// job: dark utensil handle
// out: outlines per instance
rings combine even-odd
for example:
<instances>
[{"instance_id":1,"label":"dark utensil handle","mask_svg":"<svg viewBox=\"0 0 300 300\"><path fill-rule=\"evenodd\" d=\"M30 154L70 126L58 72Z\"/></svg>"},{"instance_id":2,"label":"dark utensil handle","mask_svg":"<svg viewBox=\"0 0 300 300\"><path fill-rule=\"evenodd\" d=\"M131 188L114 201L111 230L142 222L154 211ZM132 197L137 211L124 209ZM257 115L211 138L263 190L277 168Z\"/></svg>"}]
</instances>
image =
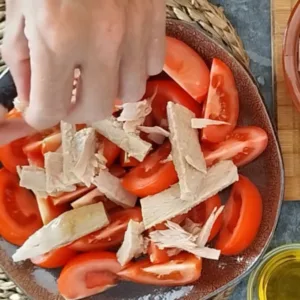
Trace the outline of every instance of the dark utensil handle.
<instances>
[{"instance_id":1,"label":"dark utensil handle","mask_svg":"<svg viewBox=\"0 0 300 300\"><path fill-rule=\"evenodd\" d=\"M8 68L0 74L0 104L9 110L10 110L14 107L13 102L14 99L17 95L17 91L11 74Z\"/></svg>"}]
</instances>

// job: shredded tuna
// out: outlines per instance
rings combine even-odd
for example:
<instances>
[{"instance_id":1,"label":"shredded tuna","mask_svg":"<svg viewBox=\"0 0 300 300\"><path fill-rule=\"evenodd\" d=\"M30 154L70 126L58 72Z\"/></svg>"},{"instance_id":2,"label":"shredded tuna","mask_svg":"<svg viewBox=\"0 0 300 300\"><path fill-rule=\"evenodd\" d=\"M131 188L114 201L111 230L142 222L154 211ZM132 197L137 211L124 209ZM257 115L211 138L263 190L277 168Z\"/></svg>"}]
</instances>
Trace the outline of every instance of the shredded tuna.
<instances>
[{"instance_id":1,"label":"shredded tuna","mask_svg":"<svg viewBox=\"0 0 300 300\"><path fill-rule=\"evenodd\" d=\"M73 170L76 164L76 157L77 159L76 149L74 146L74 139L76 132L76 126L62 121L60 127L61 127L62 138L62 142L63 164L63 168L64 180L65 182L69 182L71 184L75 184L79 182L78 178L74 175Z\"/></svg>"},{"instance_id":2,"label":"shredded tuna","mask_svg":"<svg viewBox=\"0 0 300 300\"><path fill-rule=\"evenodd\" d=\"M71 192L76 190L76 186L74 185L69 185L65 184L64 180L63 165L63 155L59 153L53 152L49 152L44 155L45 159L46 181L46 190L48 194L54 194L58 192Z\"/></svg>"},{"instance_id":3,"label":"shredded tuna","mask_svg":"<svg viewBox=\"0 0 300 300\"><path fill-rule=\"evenodd\" d=\"M180 197L180 189L178 184L173 185L169 189L157 194L143 198L140 200L145 228L148 229L158 224L171 219L176 216L186 213L194 207L221 191L233 183L238 180L238 176L237 167L230 161L222 161L210 168L202 183L202 189L198 194L194 195L194 199L186 201L182 201Z\"/></svg>"},{"instance_id":4,"label":"shredded tuna","mask_svg":"<svg viewBox=\"0 0 300 300\"><path fill-rule=\"evenodd\" d=\"M222 212L224 208L224 206L221 206L219 209L215 208L206 222L203 226L197 238L196 243L198 246L203 247L207 244L210 234L214 224L219 216Z\"/></svg>"},{"instance_id":5,"label":"shredded tuna","mask_svg":"<svg viewBox=\"0 0 300 300\"><path fill-rule=\"evenodd\" d=\"M215 125L226 125L230 124L227 122L216 120L206 119L198 118L192 118L191 121L191 127L194 129L202 129L208 126Z\"/></svg>"},{"instance_id":6,"label":"shredded tuna","mask_svg":"<svg viewBox=\"0 0 300 300\"><path fill-rule=\"evenodd\" d=\"M186 218L184 226L183 225L184 230L194 235L198 235L201 231L201 227L202 228L200 224L194 223L191 219L187 218Z\"/></svg>"},{"instance_id":7,"label":"shredded tuna","mask_svg":"<svg viewBox=\"0 0 300 300\"><path fill-rule=\"evenodd\" d=\"M16 262L39 256L49 252L60 247L65 246L82 237L92 232L96 231L109 224L109 221L102 203L98 203L65 212L61 215L37 231L31 236L28 239L16 252L13 256L13 260Z\"/></svg>"},{"instance_id":8,"label":"shredded tuna","mask_svg":"<svg viewBox=\"0 0 300 300\"><path fill-rule=\"evenodd\" d=\"M206 165L199 141L198 131L196 129L192 129L190 125L191 119L195 116L193 112L178 104L172 102L168 102L167 107L167 111L170 133L170 141L172 145L172 155L175 168L178 175L181 195L181 200L190 200L194 195L199 193L201 189L201 183L207 171L206 169Z\"/></svg>"},{"instance_id":9,"label":"shredded tuna","mask_svg":"<svg viewBox=\"0 0 300 300\"><path fill-rule=\"evenodd\" d=\"M168 230L157 230L150 233L150 237L151 241L155 243L160 249L169 248L176 248L181 250L186 251L195 255L198 257L216 260L218 260L220 255L220 251L218 250L205 247L200 247L196 242L197 236L185 231L182 227L177 224L167 220L166 226L167 224Z\"/></svg>"},{"instance_id":10,"label":"shredded tuna","mask_svg":"<svg viewBox=\"0 0 300 300\"><path fill-rule=\"evenodd\" d=\"M87 187L91 186L92 180L93 182L93 178L97 173L98 169L98 159L95 155L96 149L96 141L95 130L92 128L84 128L75 134L73 141L73 147L75 147L75 160L76 162L74 167L73 172L77 178L81 180Z\"/></svg>"},{"instance_id":11,"label":"shredded tuna","mask_svg":"<svg viewBox=\"0 0 300 300\"><path fill-rule=\"evenodd\" d=\"M92 127L96 129L99 133L118 146L123 150L136 159L141 162L151 150L152 146L151 144L143 140L137 135L134 133L128 133L124 131L122 123L118 122L113 116L109 118L92 124Z\"/></svg>"},{"instance_id":12,"label":"shredded tuna","mask_svg":"<svg viewBox=\"0 0 300 300\"><path fill-rule=\"evenodd\" d=\"M20 178L20 186L28 189L34 191L42 192L46 192L46 176L45 169L33 166L26 166L20 167L21 166L17 167L18 174Z\"/></svg>"},{"instance_id":13,"label":"shredded tuna","mask_svg":"<svg viewBox=\"0 0 300 300\"><path fill-rule=\"evenodd\" d=\"M128 226L124 236L124 240L122 245L119 250L118 249L117 256L118 260L122 266L123 266L133 259L138 257L145 252L144 239L141 233L145 230L144 229L143 223L136 222L132 220L130 220L128 224Z\"/></svg>"},{"instance_id":14,"label":"shredded tuna","mask_svg":"<svg viewBox=\"0 0 300 300\"><path fill-rule=\"evenodd\" d=\"M73 208L77 208L81 207L85 205L89 205L95 203L99 202L98 201L94 199L97 197L103 196L103 193L102 193L96 188L94 189L72 203L71 205Z\"/></svg>"},{"instance_id":15,"label":"shredded tuna","mask_svg":"<svg viewBox=\"0 0 300 300\"><path fill-rule=\"evenodd\" d=\"M100 192L101 192L109 199L119 205L123 207L134 207L136 203L137 197L131 194L122 187L120 179L114 176L107 170L103 170L101 171L100 171L98 176L94 178L93 182L96 186Z\"/></svg>"},{"instance_id":16,"label":"shredded tuna","mask_svg":"<svg viewBox=\"0 0 300 300\"><path fill-rule=\"evenodd\" d=\"M152 141L157 144L162 144L166 138L170 136L170 133L166 130L161 127L157 126L150 127L144 126L139 126L138 129L143 132L148 134L148 138Z\"/></svg>"}]
</instances>

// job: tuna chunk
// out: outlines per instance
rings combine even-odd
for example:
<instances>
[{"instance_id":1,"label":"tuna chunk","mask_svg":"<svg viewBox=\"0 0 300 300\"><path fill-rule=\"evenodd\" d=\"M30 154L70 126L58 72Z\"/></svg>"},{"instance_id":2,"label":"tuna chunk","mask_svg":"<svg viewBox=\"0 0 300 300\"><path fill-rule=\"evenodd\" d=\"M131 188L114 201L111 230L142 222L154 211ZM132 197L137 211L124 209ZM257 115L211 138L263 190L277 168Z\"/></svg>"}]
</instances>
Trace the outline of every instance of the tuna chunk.
<instances>
[{"instance_id":1,"label":"tuna chunk","mask_svg":"<svg viewBox=\"0 0 300 300\"><path fill-rule=\"evenodd\" d=\"M191 121L191 127L194 129L202 129L208 126L215 125L226 125L230 124L227 122L216 120L207 119L197 118L192 118Z\"/></svg>"},{"instance_id":2,"label":"tuna chunk","mask_svg":"<svg viewBox=\"0 0 300 300\"><path fill-rule=\"evenodd\" d=\"M98 230L109 224L109 221L102 203L98 203L67 211L34 233L16 252L13 256L13 260L16 262L36 257L63 246L70 244L74 241L88 234Z\"/></svg>"},{"instance_id":3,"label":"tuna chunk","mask_svg":"<svg viewBox=\"0 0 300 300\"><path fill-rule=\"evenodd\" d=\"M151 241L155 243L160 249L169 248L174 248L191 253L198 257L210 259L218 260L220 255L220 251L218 250L209 248L202 246L197 245L196 240L197 242L197 235L194 235L184 230L182 227L175 223L167 221L167 225L168 229L164 230L157 230L150 233L150 237Z\"/></svg>"},{"instance_id":4,"label":"tuna chunk","mask_svg":"<svg viewBox=\"0 0 300 300\"><path fill-rule=\"evenodd\" d=\"M46 192L46 176L45 169L33 166L25 166L17 168L20 179L20 186L29 189L33 191L42 192Z\"/></svg>"},{"instance_id":5,"label":"tuna chunk","mask_svg":"<svg viewBox=\"0 0 300 300\"><path fill-rule=\"evenodd\" d=\"M96 129L97 131L126 152L131 156L135 158L140 161L143 161L146 155L151 151L152 145L149 143L141 139L137 134L133 133L127 133L123 128L123 124L119 122L113 117L109 118L92 124L92 127Z\"/></svg>"},{"instance_id":6,"label":"tuna chunk","mask_svg":"<svg viewBox=\"0 0 300 300\"><path fill-rule=\"evenodd\" d=\"M195 129L191 128L191 119L195 117L194 113L180 105L172 102L168 102L167 111L170 133L170 139L172 146L172 153L174 165L179 178L179 182L181 197L182 200L188 200L192 199L194 195L199 193L202 187L200 183L203 181L204 176L207 172L206 165L200 145L198 131Z\"/></svg>"},{"instance_id":7,"label":"tuna chunk","mask_svg":"<svg viewBox=\"0 0 300 300\"><path fill-rule=\"evenodd\" d=\"M132 220L128 223L128 226L124 236L124 240L122 245L119 249L117 253L117 257L119 262L123 266L133 259L138 257L142 254L146 252L146 249L143 236L142 233L144 229L143 223L136 222Z\"/></svg>"},{"instance_id":8,"label":"tuna chunk","mask_svg":"<svg viewBox=\"0 0 300 300\"><path fill-rule=\"evenodd\" d=\"M102 170L97 177L95 177L93 182L101 193L103 193L107 198L116 203L116 204L126 208L130 207L134 207L136 203L137 197L131 194L122 187L120 179L114 176L107 170Z\"/></svg>"},{"instance_id":9,"label":"tuna chunk","mask_svg":"<svg viewBox=\"0 0 300 300\"><path fill-rule=\"evenodd\" d=\"M210 197L216 194L232 184L233 183L238 180L237 167L230 161L222 161L209 169L202 183L202 189L198 194L194 195L193 199L186 201L182 201L180 197L180 189L178 184L173 185L168 189L158 194L146 197L140 200L141 204L144 225L147 230L157 224L161 223L176 216L187 212L200 203L206 200Z\"/></svg>"}]
</instances>

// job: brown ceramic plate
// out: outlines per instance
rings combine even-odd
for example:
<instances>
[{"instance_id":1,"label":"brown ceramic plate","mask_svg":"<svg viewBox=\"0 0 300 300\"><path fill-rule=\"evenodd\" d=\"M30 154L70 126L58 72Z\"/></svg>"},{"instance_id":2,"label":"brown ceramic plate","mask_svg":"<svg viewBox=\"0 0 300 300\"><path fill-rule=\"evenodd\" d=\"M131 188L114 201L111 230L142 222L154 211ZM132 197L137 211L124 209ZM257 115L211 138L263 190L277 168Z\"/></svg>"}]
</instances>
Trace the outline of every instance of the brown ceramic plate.
<instances>
[{"instance_id":1,"label":"brown ceramic plate","mask_svg":"<svg viewBox=\"0 0 300 300\"><path fill-rule=\"evenodd\" d=\"M238 257L223 257L218 261L204 261L203 276L195 285L175 288L165 288L127 283L123 283L112 289L98 296L91 298L95 300L130 299L134 300L151 299L163 300L176 299L197 300L210 298L232 285L236 284L248 273L265 251L275 230L283 196L284 184L283 164L277 138L260 93L252 77L240 63L230 54L204 33L190 25L177 21L168 21L167 27L168 35L175 37L183 41L196 50L206 61L209 66L214 57L222 59L233 71L236 80L241 102L240 125L259 125L268 133L269 139L268 148L262 156L254 162L239 171L243 174L248 176L258 187L263 197L264 207L263 221L258 235L252 246L244 253ZM56 282L58 271L48 271L32 266L29 262L22 264L12 264L11 257L16 248L0 239L0 263L12 279L33 299L46 300L62 299L57 295Z\"/></svg>"},{"instance_id":2,"label":"brown ceramic plate","mask_svg":"<svg viewBox=\"0 0 300 300\"><path fill-rule=\"evenodd\" d=\"M300 48L299 44L300 38L300 1L298 1L293 10L290 16L286 30L284 39L283 54L283 64L285 80L287 87L292 98L294 104L300 113L300 68L299 70L300 62Z\"/></svg>"}]
</instances>

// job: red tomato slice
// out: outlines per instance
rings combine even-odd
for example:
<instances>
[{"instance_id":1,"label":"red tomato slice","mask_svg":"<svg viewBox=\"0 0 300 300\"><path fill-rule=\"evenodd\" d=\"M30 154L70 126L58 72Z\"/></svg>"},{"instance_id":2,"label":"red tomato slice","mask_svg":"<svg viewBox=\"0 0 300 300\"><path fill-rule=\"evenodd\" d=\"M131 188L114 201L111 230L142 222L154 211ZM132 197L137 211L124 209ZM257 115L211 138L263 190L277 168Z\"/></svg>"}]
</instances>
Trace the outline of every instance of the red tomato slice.
<instances>
[{"instance_id":1,"label":"red tomato slice","mask_svg":"<svg viewBox=\"0 0 300 300\"><path fill-rule=\"evenodd\" d=\"M40 214L44 225L46 225L47 224L60 215L65 212L69 209L68 205L63 204L61 205L54 205L52 200L51 197L43 198L41 198L37 197L37 202Z\"/></svg>"},{"instance_id":2,"label":"red tomato slice","mask_svg":"<svg viewBox=\"0 0 300 300\"><path fill-rule=\"evenodd\" d=\"M238 167L245 165L249 163L255 159L266 149L268 142L268 137L265 131L259 127L251 126L243 127L237 128L230 134L228 136L225 141L215 145L211 145L210 147L203 146L202 148L205 158L207 165L210 166L220 161L229 159L233 161Z\"/></svg>"},{"instance_id":3,"label":"red tomato slice","mask_svg":"<svg viewBox=\"0 0 300 300\"><path fill-rule=\"evenodd\" d=\"M126 170L119 165L118 164L114 164L109 167L109 172L116 177L121 178L125 176L126 172Z\"/></svg>"},{"instance_id":4,"label":"red tomato slice","mask_svg":"<svg viewBox=\"0 0 300 300\"><path fill-rule=\"evenodd\" d=\"M199 279L201 275L202 265L202 260L197 258L193 255L188 253L181 253L176 256L172 257L171 261L161 264L153 265L148 258L140 261L131 263L117 274L123 279L132 281L137 283L164 286L175 286L184 285L195 282Z\"/></svg>"},{"instance_id":5,"label":"red tomato slice","mask_svg":"<svg viewBox=\"0 0 300 300\"><path fill-rule=\"evenodd\" d=\"M142 216L140 208L137 207L115 212L110 215L110 224L104 228L81 238L70 245L71 249L84 252L89 251L100 250L104 250L112 248L121 244L124 238L124 235L128 224L131 219L138 222L142 222Z\"/></svg>"},{"instance_id":6,"label":"red tomato slice","mask_svg":"<svg viewBox=\"0 0 300 300\"><path fill-rule=\"evenodd\" d=\"M60 132L56 133L56 132L51 134L43 139L26 144L23 148L23 151L27 157L30 162L36 166L40 167L44 167L44 154L48 152L54 152L60 147L61 143L61 134Z\"/></svg>"},{"instance_id":7,"label":"red tomato slice","mask_svg":"<svg viewBox=\"0 0 300 300\"><path fill-rule=\"evenodd\" d=\"M16 140L6 145L0 147L0 160L3 166L12 173L16 174L17 173L16 168L18 165L22 166L24 165L28 165L28 160L25 154L23 153L22 148L23 146L26 142L26 138L22 138L17 140Z\"/></svg>"},{"instance_id":8,"label":"red tomato slice","mask_svg":"<svg viewBox=\"0 0 300 300\"><path fill-rule=\"evenodd\" d=\"M263 206L261 196L255 185L247 178L240 175L239 181L234 184L228 201L225 206L224 212L223 225L217 240L216 243L216 248L221 250L222 255L236 255L240 253L250 246L257 234L261 223Z\"/></svg>"},{"instance_id":9,"label":"red tomato slice","mask_svg":"<svg viewBox=\"0 0 300 300\"><path fill-rule=\"evenodd\" d=\"M103 156L105 157L107 161L106 166L109 167L112 165L119 156L121 151L121 149L116 145L103 136L99 135L100 147L103 152Z\"/></svg>"},{"instance_id":10,"label":"red tomato slice","mask_svg":"<svg viewBox=\"0 0 300 300\"><path fill-rule=\"evenodd\" d=\"M58 249L57 249L50 252L46 254L39 256L35 258L31 259L31 262L36 265L43 268L50 268L48 269L63 267L71 259L76 256L77 253L73 250L72 250L67 247L63 247Z\"/></svg>"},{"instance_id":11,"label":"red tomato slice","mask_svg":"<svg viewBox=\"0 0 300 300\"><path fill-rule=\"evenodd\" d=\"M201 203L197 206L192 209L188 214L188 217L194 222L202 225L206 222L213 211L216 207L219 208L222 204L219 195L216 195L212 197ZM208 242L209 241L210 241L217 235L221 228L222 224L222 212L214 224L210 234Z\"/></svg>"},{"instance_id":12,"label":"red tomato slice","mask_svg":"<svg viewBox=\"0 0 300 300\"><path fill-rule=\"evenodd\" d=\"M163 145L159 147L156 151L150 154L136 167L130 170L122 179L122 183L123 187L131 193L140 197L144 197L158 193L166 189L177 182L178 178L172 161L162 163L163 160L167 158L171 151L171 145L169 141L166 141Z\"/></svg>"},{"instance_id":13,"label":"red tomato slice","mask_svg":"<svg viewBox=\"0 0 300 300\"><path fill-rule=\"evenodd\" d=\"M133 157L129 157L126 152L122 150L121 152L120 159L120 163L123 168L128 167L136 167L139 163L139 161Z\"/></svg>"},{"instance_id":14,"label":"red tomato slice","mask_svg":"<svg viewBox=\"0 0 300 300\"><path fill-rule=\"evenodd\" d=\"M181 41L171 37L166 37L166 53L165 64L163 70L174 80L190 95L198 102L204 101L208 92L210 78L209 77L209 70L206 64L199 54L185 43Z\"/></svg>"},{"instance_id":15,"label":"red tomato slice","mask_svg":"<svg viewBox=\"0 0 300 300\"><path fill-rule=\"evenodd\" d=\"M36 231L43 226L40 216L36 200L30 191L19 186L19 180L17 176L8 172L7 170L1 168L0 173L0 234L5 239L11 243L20 246Z\"/></svg>"},{"instance_id":16,"label":"red tomato slice","mask_svg":"<svg viewBox=\"0 0 300 300\"><path fill-rule=\"evenodd\" d=\"M91 253L85 253L77 256L67 263L67 264L63 269L57 281L60 294L66 299L71 300L79 299L91 296L104 291L115 285L117 282L117 278L116 274L122 269L118 262L115 254L108 252L93 252Z\"/></svg>"},{"instance_id":17,"label":"red tomato slice","mask_svg":"<svg viewBox=\"0 0 300 300\"><path fill-rule=\"evenodd\" d=\"M158 125L163 127L167 127L167 116L166 107L168 102L170 101L181 104L193 112L194 112L197 117L202 117L202 112L201 105L198 103L178 85L174 82L170 80L157 80L153 81L149 81L147 84L146 93L145 97L150 97L155 95L152 104L152 114L155 121Z\"/></svg>"},{"instance_id":18,"label":"red tomato slice","mask_svg":"<svg viewBox=\"0 0 300 300\"><path fill-rule=\"evenodd\" d=\"M239 102L238 93L232 72L227 65L218 59L214 59L212 65L211 71L210 86L207 100L205 106L205 112L204 117L210 119L224 121L230 123L226 125L209 126L203 129L202 134L202 139L214 143L222 142L228 134L234 129L237 123L239 112Z\"/></svg>"}]
</instances>

